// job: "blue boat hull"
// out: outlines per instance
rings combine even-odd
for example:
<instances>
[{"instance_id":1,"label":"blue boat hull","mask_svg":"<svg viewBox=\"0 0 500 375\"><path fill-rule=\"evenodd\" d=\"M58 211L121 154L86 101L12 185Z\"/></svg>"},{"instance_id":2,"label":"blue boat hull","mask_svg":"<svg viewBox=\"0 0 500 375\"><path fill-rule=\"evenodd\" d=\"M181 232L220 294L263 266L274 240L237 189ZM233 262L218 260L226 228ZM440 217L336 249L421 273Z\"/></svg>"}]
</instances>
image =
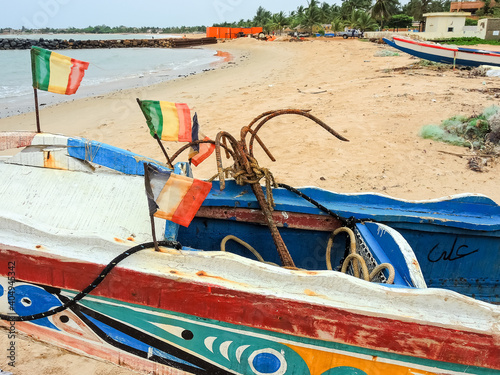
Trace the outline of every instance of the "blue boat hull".
<instances>
[{"instance_id":1,"label":"blue boat hull","mask_svg":"<svg viewBox=\"0 0 500 375\"><path fill-rule=\"evenodd\" d=\"M372 194L338 194L315 188L306 188L300 190L342 217L373 221L385 224L399 232L413 249L428 286L448 289L491 303L500 303L500 290L498 286L500 257L500 207L486 197L478 196L459 196L440 201L410 202ZM189 228L180 228L177 237L180 242L199 249L218 250L224 236L229 233L247 242L260 251L265 260L279 264L280 260L268 228L264 225L245 219L245 211L252 212L259 207L249 189L229 182L222 192L214 182L214 188L204 204L205 209L224 209L228 213L225 220L212 213L195 218ZM330 224L322 223L319 227L299 228L286 221L280 228L280 232L297 267L312 270L326 270L326 245L333 229L342 225L331 218ZM283 189L274 189L277 214L289 216L293 213L315 216L326 220L329 216L306 201ZM335 239L331 260L334 266L340 264L345 255L346 236L342 234ZM228 243L228 250L243 256L249 256L248 250L235 243Z\"/></svg>"},{"instance_id":2,"label":"blue boat hull","mask_svg":"<svg viewBox=\"0 0 500 375\"><path fill-rule=\"evenodd\" d=\"M464 66L477 67L485 64L485 62L473 59L474 55L474 51L480 51L476 50L469 50L471 55L471 59L457 58L449 57L429 52L429 53L418 51L398 45L392 41L384 37L384 42L390 46L404 52L419 58L438 63L460 65ZM491 62L486 65L500 66L500 63ZM461 51L467 52L466 48Z\"/></svg>"}]
</instances>

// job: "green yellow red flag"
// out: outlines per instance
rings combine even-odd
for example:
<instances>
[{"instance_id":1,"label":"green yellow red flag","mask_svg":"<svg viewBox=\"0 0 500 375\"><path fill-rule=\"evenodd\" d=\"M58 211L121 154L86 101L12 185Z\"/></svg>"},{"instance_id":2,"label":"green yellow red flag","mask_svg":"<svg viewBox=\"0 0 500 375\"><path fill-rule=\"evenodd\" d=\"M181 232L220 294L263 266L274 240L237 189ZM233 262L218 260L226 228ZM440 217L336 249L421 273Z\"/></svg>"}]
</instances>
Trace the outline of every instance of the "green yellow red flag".
<instances>
[{"instance_id":1,"label":"green yellow red flag","mask_svg":"<svg viewBox=\"0 0 500 375\"><path fill-rule=\"evenodd\" d=\"M191 142L192 138L190 109L187 104L181 103L175 103L163 101L143 100L138 100L141 109L145 117L152 136L157 135L159 139L166 141L170 141Z\"/></svg>"},{"instance_id":2,"label":"green yellow red flag","mask_svg":"<svg viewBox=\"0 0 500 375\"><path fill-rule=\"evenodd\" d=\"M88 70L89 63L71 58L39 47L33 46L31 49L31 56L33 88L55 93L68 95L75 94L84 76L86 68Z\"/></svg>"}]
</instances>

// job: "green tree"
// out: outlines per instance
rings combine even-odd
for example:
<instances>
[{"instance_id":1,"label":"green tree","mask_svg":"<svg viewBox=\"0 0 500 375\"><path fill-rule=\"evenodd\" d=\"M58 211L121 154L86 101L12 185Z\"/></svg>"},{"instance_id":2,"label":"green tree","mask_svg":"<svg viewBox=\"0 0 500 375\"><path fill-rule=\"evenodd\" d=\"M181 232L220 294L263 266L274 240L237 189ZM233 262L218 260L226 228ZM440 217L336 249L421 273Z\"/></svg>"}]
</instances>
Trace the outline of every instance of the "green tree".
<instances>
[{"instance_id":1,"label":"green tree","mask_svg":"<svg viewBox=\"0 0 500 375\"><path fill-rule=\"evenodd\" d=\"M349 28L354 29L358 28L359 20L360 17L363 12L362 10L355 10L357 9L353 10L347 19L345 23Z\"/></svg>"},{"instance_id":2,"label":"green tree","mask_svg":"<svg viewBox=\"0 0 500 375\"><path fill-rule=\"evenodd\" d=\"M344 15L346 14L350 15L351 14L353 10L369 10L369 9L371 5L371 0L343 0L341 8L343 8L343 11Z\"/></svg>"},{"instance_id":3,"label":"green tree","mask_svg":"<svg viewBox=\"0 0 500 375\"><path fill-rule=\"evenodd\" d=\"M301 25L308 28L312 34L314 26L321 26L322 17L320 8L319 8L317 0L311 0L308 3L308 7L304 11L304 13L300 20Z\"/></svg>"},{"instance_id":4,"label":"green tree","mask_svg":"<svg viewBox=\"0 0 500 375\"><path fill-rule=\"evenodd\" d=\"M432 13L435 12L449 12L450 8L451 1L449 0L433 0L428 4L427 11Z\"/></svg>"},{"instance_id":5,"label":"green tree","mask_svg":"<svg viewBox=\"0 0 500 375\"><path fill-rule=\"evenodd\" d=\"M331 21L331 25L332 31L336 31L335 32L343 30L345 26L344 21L339 15L338 17L336 17Z\"/></svg>"},{"instance_id":6,"label":"green tree","mask_svg":"<svg viewBox=\"0 0 500 375\"><path fill-rule=\"evenodd\" d=\"M389 27L398 29L401 28L408 28L412 26L413 21L413 17L409 16L405 14L398 14L400 15L395 15L390 18L388 22Z\"/></svg>"},{"instance_id":7,"label":"green tree","mask_svg":"<svg viewBox=\"0 0 500 375\"><path fill-rule=\"evenodd\" d=\"M253 24L254 26L258 26L265 27L270 21L272 16L271 12L266 10L261 6L258 7L256 14L253 19Z\"/></svg>"},{"instance_id":8,"label":"green tree","mask_svg":"<svg viewBox=\"0 0 500 375\"><path fill-rule=\"evenodd\" d=\"M276 13L272 15L271 21L271 25L272 29L277 30L279 30L279 34L281 35L282 31L285 27L289 25L289 19L283 11L278 12L280 13Z\"/></svg>"},{"instance_id":9,"label":"green tree","mask_svg":"<svg viewBox=\"0 0 500 375\"><path fill-rule=\"evenodd\" d=\"M500 15L500 5L497 5L491 6L491 0L485 0L484 2L484 6L477 11L476 15L480 17L499 17Z\"/></svg>"},{"instance_id":10,"label":"green tree","mask_svg":"<svg viewBox=\"0 0 500 375\"><path fill-rule=\"evenodd\" d=\"M329 23L330 20L333 19L334 16L333 11L333 7L328 4L329 3L323 2L319 7L321 15L321 22L324 23Z\"/></svg>"},{"instance_id":11,"label":"green tree","mask_svg":"<svg viewBox=\"0 0 500 375\"><path fill-rule=\"evenodd\" d=\"M372 30L376 30L378 28L378 24L376 20L373 18L369 12L361 11L359 11L357 19L357 22L356 27L363 33L366 31Z\"/></svg>"},{"instance_id":12,"label":"green tree","mask_svg":"<svg viewBox=\"0 0 500 375\"><path fill-rule=\"evenodd\" d=\"M417 21L421 21L423 17L422 16L422 5L421 0L411 0L405 5L404 5L402 10L404 15L405 14L412 17Z\"/></svg>"},{"instance_id":13,"label":"green tree","mask_svg":"<svg viewBox=\"0 0 500 375\"><path fill-rule=\"evenodd\" d=\"M384 21L389 20L393 13L397 7L397 0L376 0L371 10L371 15L374 19L378 20L381 24L381 28L383 28Z\"/></svg>"}]
</instances>

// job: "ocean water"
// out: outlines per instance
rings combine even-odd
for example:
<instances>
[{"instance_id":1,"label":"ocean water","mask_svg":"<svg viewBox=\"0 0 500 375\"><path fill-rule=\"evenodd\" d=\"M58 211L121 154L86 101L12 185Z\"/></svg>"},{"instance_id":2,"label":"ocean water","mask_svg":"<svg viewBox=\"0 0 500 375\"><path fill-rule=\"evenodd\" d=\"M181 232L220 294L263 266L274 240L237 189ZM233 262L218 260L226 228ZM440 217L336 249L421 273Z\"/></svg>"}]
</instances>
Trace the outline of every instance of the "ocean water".
<instances>
[{"instance_id":1,"label":"ocean water","mask_svg":"<svg viewBox=\"0 0 500 375\"><path fill-rule=\"evenodd\" d=\"M78 40L104 40L127 39L140 39L163 38L179 38L179 35L163 34L19 34L21 35L13 34L7 34L5 35L0 35L0 37L5 38L40 39L38 38L51 39L58 39L67 40L71 39ZM200 37L204 37L206 35L200 35Z\"/></svg>"},{"instance_id":2,"label":"ocean water","mask_svg":"<svg viewBox=\"0 0 500 375\"><path fill-rule=\"evenodd\" d=\"M46 93L39 95L42 101L46 101L48 105L67 100L88 96L98 95L120 89L145 86L191 74L195 74L207 69L211 69L223 60L215 51L201 48L177 49L131 48L120 49L97 49L57 50L56 52L90 63L89 67L78 91L75 95L68 96ZM0 50L0 118L32 110L33 93L31 73L30 50ZM45 39L92 39L87 35L39 35L35 36L22 36L22 38L37 39L41 37ZM100 36L92 35L93 39L129 39L129 35ZM145 36L132 35L138 38L151 38L151 35Z\"/></svg>"}]
</instances>

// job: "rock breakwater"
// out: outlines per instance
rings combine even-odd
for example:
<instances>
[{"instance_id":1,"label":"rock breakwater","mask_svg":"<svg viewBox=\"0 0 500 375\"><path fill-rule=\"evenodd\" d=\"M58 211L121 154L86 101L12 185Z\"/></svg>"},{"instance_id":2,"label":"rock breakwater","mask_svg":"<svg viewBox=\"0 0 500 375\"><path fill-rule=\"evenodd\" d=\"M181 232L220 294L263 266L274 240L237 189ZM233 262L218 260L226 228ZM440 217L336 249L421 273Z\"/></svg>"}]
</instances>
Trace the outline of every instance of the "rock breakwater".
<instances>
[{"instance_id":1,"label":"rock breakwater","mask_svg":"<svg viewBox=\"0 0 500 375\"><path fill-rule=\"evenodd\" d=\"M77 40L71 39L67 40L59 39L47 39L41 38L37 39L19 38L0 38L0 50L30 49L32 45L51 50L66 49L85 49L108 48L180 48L210 44L217 44L217 38L174 38L140 39L93 40Z\"/></svg>"}]
</instances>

